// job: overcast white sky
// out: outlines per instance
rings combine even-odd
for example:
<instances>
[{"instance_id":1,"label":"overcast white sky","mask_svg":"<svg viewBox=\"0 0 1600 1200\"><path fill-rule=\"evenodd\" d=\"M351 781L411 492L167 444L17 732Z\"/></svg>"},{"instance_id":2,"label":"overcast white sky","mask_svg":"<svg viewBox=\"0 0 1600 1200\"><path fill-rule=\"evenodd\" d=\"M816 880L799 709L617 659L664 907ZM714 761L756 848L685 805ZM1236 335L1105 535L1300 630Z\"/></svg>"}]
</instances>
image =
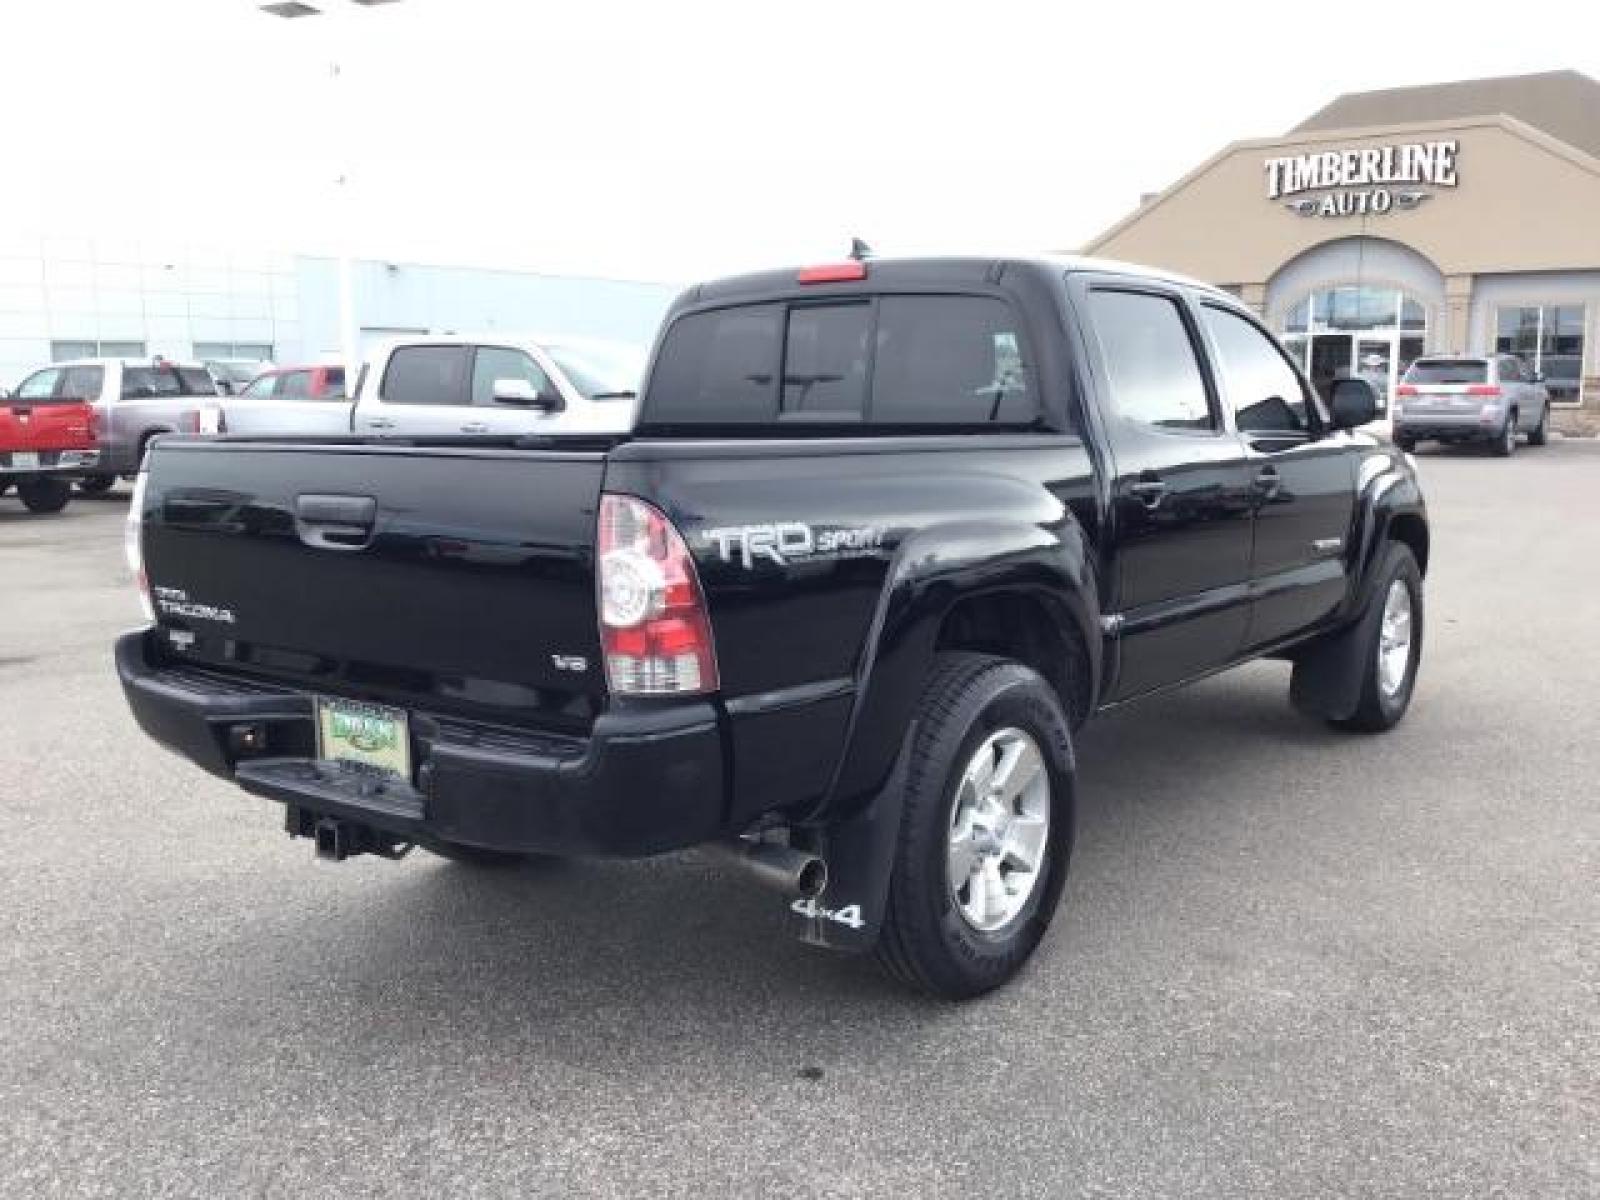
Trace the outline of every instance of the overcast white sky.
<instances>
[{"instance_id":1,"label":"overcast white sky","mask_svg":"<svg viewBox=\"0 0 1600 1200\"><path fill-rule=\"evenodd\" d=\"M286 22L257 12L254 0L5 0L0 7L0 103L7 178L0 195L3 228L330 252L341 230L332 177L347 171L352 248L361 255L675 281L752 267L836 257L856 233L880 250L1073 249L1232 139L1281 133L1342 91L1573 66L1600 78L1600 2L1549 0L1520 7L1426 0L1372 7L1303 0L1274 3L1015 3L1010 0L613 3L606 0L406 0L376 8L315 0L329 15ZM337 90L327 78L335 56L345 67Z\"/></svg>"}]
</instances>

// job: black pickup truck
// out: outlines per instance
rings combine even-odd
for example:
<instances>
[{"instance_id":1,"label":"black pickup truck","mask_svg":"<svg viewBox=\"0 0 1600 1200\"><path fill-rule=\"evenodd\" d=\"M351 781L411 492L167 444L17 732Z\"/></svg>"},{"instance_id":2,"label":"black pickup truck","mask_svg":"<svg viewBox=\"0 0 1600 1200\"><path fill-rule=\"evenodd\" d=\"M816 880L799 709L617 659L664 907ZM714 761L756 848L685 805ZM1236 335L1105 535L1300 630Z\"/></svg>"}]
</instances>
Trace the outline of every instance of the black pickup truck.
<instances>
[{"instance_id":1,"label":"black pickup truck","mask_svg":"<svg viewBox=\"0 0 1600 1200\"><path fill-rule=\"evenodd\" d=\"M1351 378L1320 398L1254 315L1226 293L1188 280L1090 260L872 259L702 283L678 299L657 338L633 434L605 439L162 439L151 451L130 517L128 552L152 622L117 643L117 667L134 715L149 735L219 776L286 806L287 828L329 858L423 848L484 865L549 856L640 856L704 845L777 885L804 940L875 952L896 976L945 997L971 996L1009 979L1037 946L1063 889L1074 830L1073 730L1093 713L1259 657L1289 660L1295 705L1349 730L1386 730L1404 715L1418 670L1429 537L1422 492L1406 456L1356 429L1375 413L1370 386Z\"/></svg>"}]
</instances>

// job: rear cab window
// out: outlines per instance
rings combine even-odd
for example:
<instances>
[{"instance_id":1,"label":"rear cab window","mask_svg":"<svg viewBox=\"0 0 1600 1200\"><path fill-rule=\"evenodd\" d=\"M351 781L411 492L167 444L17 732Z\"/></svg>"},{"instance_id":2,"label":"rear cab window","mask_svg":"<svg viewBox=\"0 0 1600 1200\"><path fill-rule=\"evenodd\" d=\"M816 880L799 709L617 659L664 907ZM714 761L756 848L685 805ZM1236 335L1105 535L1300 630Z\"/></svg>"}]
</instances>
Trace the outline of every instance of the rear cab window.
<instances>
[{"instance_id":1,"label":"rear cab window","mask_svg":"<svg viewBox=\"0 0 1600 1200\"><path fill-rule=\"evenodd\" d=\"M464 345L421 345L398 347L391 352L379 390L380 400L389 404L424 405L466 405L470 403L469 382L472 347Z\"/></svg>"},{"instance_id":2,"label":"rear cab window","mask_svg":"<svg viewBox=\"0 0 1600 1200\"><path fill-rule=\"evenodd\" d=\"M1488 363L1481 359L1419 359L1406 372L1405 383L1451 385L1483 383L1487 381Z\"/></svg>"},{"instance_id":3,"label":"rear cab window","mask_svg":"<svg viewBox=\"0 0 1600 1200\"><path fill-rule=\"evenodd\" d=\"M1035 426L1041 415L1020 320L1008 302L992 296L938 293L885 295L793 299L688 313L673 322L665 335L650 378L643 424L660 427L773 425L946 430Z\"/></svg>"}]
</instances>

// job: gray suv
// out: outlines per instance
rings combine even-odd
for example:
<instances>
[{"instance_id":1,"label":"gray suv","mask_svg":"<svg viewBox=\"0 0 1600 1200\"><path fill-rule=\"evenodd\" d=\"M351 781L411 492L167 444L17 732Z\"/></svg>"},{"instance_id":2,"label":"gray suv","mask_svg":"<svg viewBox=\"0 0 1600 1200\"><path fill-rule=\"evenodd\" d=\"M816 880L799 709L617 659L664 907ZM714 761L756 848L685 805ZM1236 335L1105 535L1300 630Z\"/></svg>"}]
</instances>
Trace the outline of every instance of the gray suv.
<instances>
[{"instance_id":1,"label":"gray suv","mask_svg":"<svg viewBox=\"0 0 1600 1200\"><path fill-rule=\"evenodd\" d=\"M1420 441L1488 443L1497 455L1508 456L1515 452L1519 434L1527 434L1530 446L1547 444L1550 396L1541 376L1515 355L1438 356L1418 358L1410 365L1397 389L1392 415L1394 443L1408 452Z\"/></svg>"}]
</instances>

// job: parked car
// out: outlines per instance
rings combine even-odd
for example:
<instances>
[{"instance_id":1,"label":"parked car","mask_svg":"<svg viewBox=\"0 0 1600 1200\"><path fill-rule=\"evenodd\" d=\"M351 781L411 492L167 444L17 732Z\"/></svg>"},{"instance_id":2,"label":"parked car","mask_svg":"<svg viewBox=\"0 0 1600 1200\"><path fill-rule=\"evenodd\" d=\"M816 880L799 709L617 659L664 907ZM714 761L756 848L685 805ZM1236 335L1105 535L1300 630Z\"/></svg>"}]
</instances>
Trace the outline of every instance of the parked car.
<instances>
[{"instance_id":1,"label":"parked car","mask_svg":"<svg viewBox=\"0 0 1600 1200\"><path fill-rule=\"evenodd\" d=\"M16 486L20 500L31 513L60 512L70 501L73 483L100 467L98 413L92 401L99 395L99 367L63 365L32 373L19 387L16 393L0 401L0 496Z\"/></svg>"},{"instance_id":2,"label":"parked car","mask_svg":"<svg viewBox=\"0 0 1600 1200\"><path fill-rule=\"evenodd\" d=\"M272 369L258 376L236 394L222 399L220 431L250 434L345 434L351 430L351 405L345 391L345 368L341 365L320 365Z\"/></svg>"},{"instance_id":3,"label":"parked car","mask_svg":"<svg viewBox=\"0 0 1600 1200\"><path fill-rule=\"evenodd\" d=\"M277 382L263 382L222 403L223 425L227 432L282 436L313 436L350 432L369 436L550 434L625 431L632 422L644 356L635 346L575 337L502 338L491 335L441 335L390 340L379 345L357 376L354 398L341 398L334 383L343 384L342 367L296 368Z\"/></svg>"},{"instance_id":4,"label":"parked car","mask_svg":"<svg viewBox=\"0 0 1600 1200\"><path fill-rule=\"evenodd\" d=\"M1415 359L1398 386L1393 418L1393 441L1403 449L1412 450L1419 441L1432 440L1444 443L1479 442L1490 445L1500 457L1514 454L1520 433L1526 433L1531 446L1544 446L1548 439L1549 395L1541 376L1515 355L1485 356L1432 356Z\"/></svg>"},{"instance_id":5,"label":"parked car","mask_svg":"<svg viewBox=\"0 0 1600 1200\"><path fill-rule=\"evenodd\" d=\"M217 395L214 381L203 366L157 358L144 359L94 358L58 363L33 373L18 388L41 388L54 371L79 371L96 385L91 400L98 413L99 449L98 470L79 479L79 489L93 493L108 491L119 476L132 478L151 439L163 433L202 431L207 410L215 408Z\"/></svg>"},{"instance_id":6,"label":"parked car","mask_svg":"<svg viewBox=\"0 0 1600 1200\"><path fill-rule=\"evenodd\" d=\"M251 359L206 359L203 364L212 376L217 386L217 391L223 395L234 395L241 391L253 380L273 368L273 363Z\"/></svg>"},{"instance_id":7,"label":"parked car","mask_svg":"<svg viewBox=\"0 0 1600 1200\"><path fill-rule=\"evenodd\" d=\"M698 285L676 301L659 338L632 433L463 443L453 429L405 443L162 438L138 481L127 548L151 623L118 641L117 668L133 713L147 734L224 779L287 806L287 828L336 861L362 852L397 857L414 844L480 865L544 856L647 855L704 844L780 889L796 933L821 947L872 949L895 975L943 997L968 997L1009 979L1037 946L1061 895L1074 836L1074 730L1095 712L1264 656L1292 661L1291 702L1345 730L1385 731L1404 717L1418 672L1430 541L1423 495L1406 455L1355 428L1374 419L1376 399L1365 380L1338 380L1327 408L1251 310L1210 285L1094 260L904 259L772 272ZM467 376L471 352L404 367L397 402ZM486 379L523 367L498 360Z\"/></svg>"}]
</instances>

